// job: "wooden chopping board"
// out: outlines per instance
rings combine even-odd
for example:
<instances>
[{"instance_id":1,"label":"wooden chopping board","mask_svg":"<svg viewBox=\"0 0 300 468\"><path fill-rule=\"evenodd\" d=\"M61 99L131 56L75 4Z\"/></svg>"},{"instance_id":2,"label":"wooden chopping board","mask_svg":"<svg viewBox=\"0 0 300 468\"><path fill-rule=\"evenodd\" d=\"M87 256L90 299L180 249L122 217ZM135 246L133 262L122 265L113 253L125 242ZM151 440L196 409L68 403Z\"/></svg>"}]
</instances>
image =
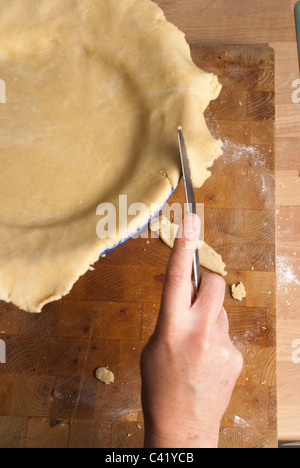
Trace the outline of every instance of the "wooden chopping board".
<instances>
[{"instance_id":1,"label":"wooden chopping board","mask_svg":"<svg viewBox=\"0 0 300 468\"><path fill-rule=\"evenodd\" d=\"M141 351L153 331L158 313L165 269L171 251L159 240L136 239L128 242L98 261L95 271L87 273L75 286L71 293L61 301L48 305L41 315L25 314L11 305L0 302L0 338L7 343L7 364L0 364L0 448L30 447L35 448L50 447L143 447L143 421L141 409L139 360ZM213 175L197 193L197 202L205 202L205 239L223 256L228 268L226 303L232 340L244 355L245 365L222 423L220 438L220 447L252 448L277 446L276 419L276 367L275 326L276 318L274 156L274 51L268 47L195 45L191 49L197 65L218 75L223 86L220 98L211 104L206 113L208 124L213 133L224 140L224 156L213 166ZM100 366L107 366L115 373L115 384L106 386L94 380L93 371ZM245 284L248 294L242 303L235 302L230 296L230 285L241 281ZM181 184L170 202L184 202L184 192Z\"/></svg>"}]
</instances>

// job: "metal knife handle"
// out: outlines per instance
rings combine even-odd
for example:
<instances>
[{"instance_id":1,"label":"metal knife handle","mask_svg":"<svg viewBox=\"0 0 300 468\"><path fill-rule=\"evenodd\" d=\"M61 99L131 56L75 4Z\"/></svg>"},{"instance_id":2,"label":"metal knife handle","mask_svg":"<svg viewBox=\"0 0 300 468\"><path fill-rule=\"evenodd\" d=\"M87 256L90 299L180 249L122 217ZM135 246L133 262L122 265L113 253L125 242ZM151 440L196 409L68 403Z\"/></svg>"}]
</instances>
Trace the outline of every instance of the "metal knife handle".
<instances>
[{"instance_id":1,"label":"metal knife handle","mask_svg":"<svg viewBox=\"0 0 300 468\"><path fill-rule=\"evenodd\" d=\"M200 287L201 281L201 274L199 257L199 253L198 249L197 249L194 254L193 267L192 277L194 288L195 298L196 298Z\"/></svg>"},{"instance_id":2,"label":"metal knife handle","mask_svg":"<svg viewBox=\"0 0 300 468\"><path fill-rule=\"evenodd\" d=\"M194 190L192 182L190 169L186 146L181 126L178 129L178 136L180 152L181 163L182 167L185 190L187 205L187 209L188 213L192 214L196 214L196 204L194 194ZM196 299L198 293L201 281L201 275L198 246L194 254L192 274L192 280L194 287L194 295Z\"/></svg>"}]
</instances>

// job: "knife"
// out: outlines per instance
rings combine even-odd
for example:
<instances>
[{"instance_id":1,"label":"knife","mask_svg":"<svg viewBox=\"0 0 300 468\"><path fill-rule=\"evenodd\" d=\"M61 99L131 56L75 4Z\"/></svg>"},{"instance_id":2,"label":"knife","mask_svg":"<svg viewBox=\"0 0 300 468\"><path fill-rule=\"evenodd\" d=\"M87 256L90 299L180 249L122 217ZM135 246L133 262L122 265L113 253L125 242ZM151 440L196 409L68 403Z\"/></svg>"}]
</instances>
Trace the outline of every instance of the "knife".
<instances>
[{"instance_id":1,"label":"knife","mask_svg":"<svg viewBox=\"0 0 300 468\"><path fill-rule=\"evenodd\" d=\"M185 141L183 134L182 128L180 126L178 129L178 137L180 152L181 163L183 175L185 190L187 205L187 209L188 213L192 214L196 214L196 206L193 186L189 162L187 152ZM198 247L194 254L192 274L192 279L195 295L195 299L198 293L201 282L201 274L199 256Z\"/></svg>"}]
</instances>

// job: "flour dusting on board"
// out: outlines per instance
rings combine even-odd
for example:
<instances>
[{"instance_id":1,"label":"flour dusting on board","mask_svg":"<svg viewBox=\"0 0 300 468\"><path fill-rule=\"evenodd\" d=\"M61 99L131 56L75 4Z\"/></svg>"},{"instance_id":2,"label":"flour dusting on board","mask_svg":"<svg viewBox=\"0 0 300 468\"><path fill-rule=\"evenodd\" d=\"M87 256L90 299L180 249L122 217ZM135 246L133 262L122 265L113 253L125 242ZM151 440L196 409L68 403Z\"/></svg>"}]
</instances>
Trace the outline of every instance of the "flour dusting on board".
<instances>
[{"instance_id":1,"label":"flour dusting on board","mask_svg":"<svg viewBox=\"0 0 300 468\"><path fill-rule=\"evenodd\" d=\"M282 256L278 256L277 259L277 270L278 284L278 288L279 290L283 289L286 285L289 285L294 283L296 285L300 285L300 282L294 270L292 265L288 263L288 259L286 257Z\"/></svg>"},{"instance_id":2,"label":"flour dusting on board","mask_svg":"<svg viewBox=\"0 0 300 468\"><path fill-rule=\"evenodd\" d=\"M257 183L261 188L261 192L267 197L267 192L274 189L274 182L275 180L273 163L272 150L271 148L260 145L248 145L240 143L236 143L227 138L222 137L220 125L217 121L213 121L213 127L211 131L215 138L220 137L223 142L223 164L235 164L239 161L244 161L248 163L247 167L245 167L249 175L254 173L257 177ZM247 135L249 131L245 130L245 135Z\"/></svg>"},{"instance_id":3,"label":"flour dusting on board","mask_svg":"<svg viewBox=\"0 0 300 468\"><path fill-rule=\"evenodd\" d=\"M226 156L226 163L236 162L242 158L246 158L251 164L252 168L263 168L267 169L269 174L274 177L273 172L269 170L267 163L272 150L268 148L256 145L249 146L242 144L237 144L227 139L223 143L223 149Z\"/></svg>"},{"instance_id":4,"label":"flour dusting on board","mask_svg":"<svg viewBox=\"0 0 300 468\"><path fill-rule=\"evenodd\" d=\"M249 425L245 420L238 416L235 416L234 421L234 423L240 426L245 427L249 427Z\"/></svg>"},{"instance_id":5,"label":"flour dusting on board","mask_svg":"<svg viewBox=\"0 0 300 468\"><path fill-rule=\"evenodd\" d=\"M281 256L277 256L277 290L281 293L282 298L284 293L286 297L286 305L290 307L295 298L295 292L300 288L298 288L300 284L300 280L295 271L293 266L290 261L288 257ZM300 267L298 266L298 270L300 270Z\"/></svg>"}]
</instances>

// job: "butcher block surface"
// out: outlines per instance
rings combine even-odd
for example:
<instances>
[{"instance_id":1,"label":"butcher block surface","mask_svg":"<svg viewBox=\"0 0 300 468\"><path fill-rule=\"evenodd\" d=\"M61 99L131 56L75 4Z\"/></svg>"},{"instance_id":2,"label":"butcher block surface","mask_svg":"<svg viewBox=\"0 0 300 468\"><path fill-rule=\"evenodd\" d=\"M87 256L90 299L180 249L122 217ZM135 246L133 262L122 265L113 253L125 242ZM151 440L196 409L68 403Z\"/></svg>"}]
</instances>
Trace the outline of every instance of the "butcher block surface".
<instances>
[{"instance_id":1,"label":"butcher block surface","mask_svg":"<svg viewBox=\"0 0 300 468\"><path fill-rule=\"evenodd\" d=\"M77 282L70 294L60 301L47 305L41 315L32 315L0 302L0 338L7 343L7 364L0 364L0 448L29 447L33 448L52 447L143 447L143 421L140 399L140 354L154 329L159 309L161 292L170 251L160 240L138 238L129 241L99 260L95 267ZM233 394L232 400L222 422L220 447L255 448L277 447L276 398L276 331L275 216L274 137L274 50L268 47L203 45L195 43L191 49L195 64L218 75L223 87L220 97L206 111L207 122L213 134L224 141L224 155L213 165L212 176L196 194L197 202L205 204L205 240L222 255L228 270L225 306L229 315L231 339L244 355L244 368ZM105 385L94 378L95 368L106 366L115 374L115 384ZM241 281L246 285L247 297L240 303L231 298L230 285ZM184 190L181 183L170 201L184 203Z\"/></svg>"}]
</instances>

